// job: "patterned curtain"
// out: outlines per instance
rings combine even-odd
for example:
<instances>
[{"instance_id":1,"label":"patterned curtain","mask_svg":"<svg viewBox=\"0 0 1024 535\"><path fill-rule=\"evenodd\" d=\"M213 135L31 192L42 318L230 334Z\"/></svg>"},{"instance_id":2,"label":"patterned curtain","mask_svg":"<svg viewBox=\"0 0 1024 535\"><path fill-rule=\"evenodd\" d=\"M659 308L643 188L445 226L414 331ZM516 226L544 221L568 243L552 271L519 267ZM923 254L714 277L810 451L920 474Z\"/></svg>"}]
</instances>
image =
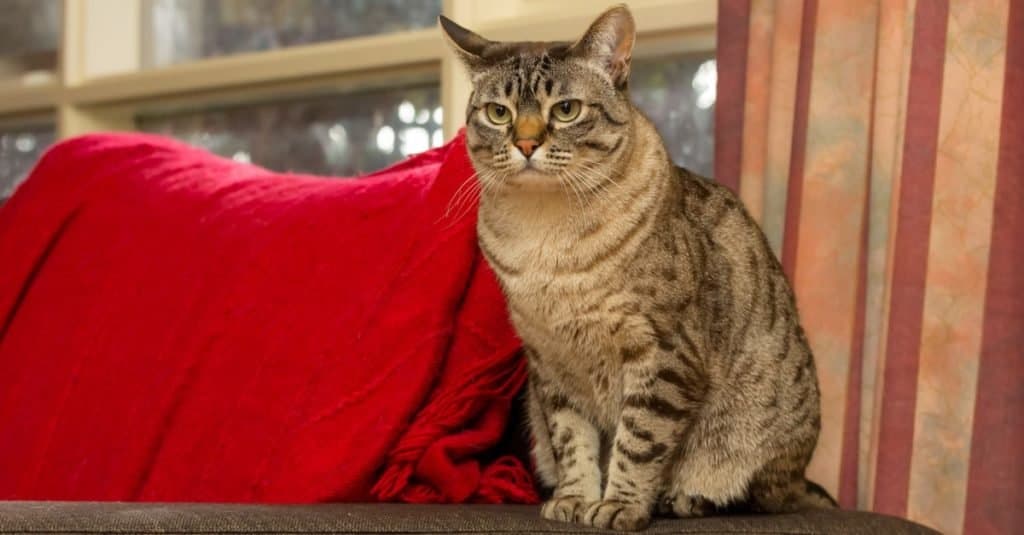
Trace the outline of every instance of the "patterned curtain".
<instances>
[{"instance_id":1,"label":"patterned curtain","mask_svg":"<svg viewBox=\"0 0 1024 535\"><path fill-rule=\"evenodd\" d=\"M843 505L907 517L947 533L1024 533L1024 0L721 0L719 10L716 178L736 190L762 225L794 284L804 326L817 359L823 406L822 434L809 476L836 494Z\"/></svg>"}]
</instances>

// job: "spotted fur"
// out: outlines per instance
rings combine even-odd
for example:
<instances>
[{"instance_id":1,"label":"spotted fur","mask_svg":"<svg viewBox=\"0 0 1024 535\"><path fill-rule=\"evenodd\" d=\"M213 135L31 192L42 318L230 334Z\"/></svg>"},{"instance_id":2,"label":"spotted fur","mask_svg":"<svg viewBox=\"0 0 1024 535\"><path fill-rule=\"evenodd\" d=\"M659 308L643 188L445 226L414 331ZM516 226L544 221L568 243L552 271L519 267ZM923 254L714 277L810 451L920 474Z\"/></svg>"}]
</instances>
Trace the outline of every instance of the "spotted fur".
<instances>
[{"instance_id":1,"label":"spotted fur","mask_svg":"<svg viewBox=\"0 0 1024 535\"><path fill-rule=\"evenodd\" d=\"M479 246L501 282L513 322L524 343L530 371L527 405L537 474L554 492L541 511L546 518L625 530L643 529L655 510L690 517L738 509L771 512L834 506L834 500L803 476L820 432L819 393L812 355L800 326L792 290L759 228L731 191L673 165L655 128L629 101L627 84L635 25L626 7L615 7L600 16L581 39L573 43L502 43L489 41L442 17L444 31L469 70L475 88L467 110L467 144L481 187L478 227ZM572 99L580 103L579 114L566 122L558 119L552 108Z\"/></svg>"}]
</instances>

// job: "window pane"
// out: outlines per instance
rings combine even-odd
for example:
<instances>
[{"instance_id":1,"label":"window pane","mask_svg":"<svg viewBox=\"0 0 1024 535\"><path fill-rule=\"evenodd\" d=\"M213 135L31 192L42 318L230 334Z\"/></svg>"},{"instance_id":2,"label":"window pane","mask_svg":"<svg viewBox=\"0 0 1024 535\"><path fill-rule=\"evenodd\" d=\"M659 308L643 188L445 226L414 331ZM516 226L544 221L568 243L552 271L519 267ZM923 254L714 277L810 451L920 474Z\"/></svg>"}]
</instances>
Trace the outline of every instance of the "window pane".
<instances>
[{"instance_id":1,"label":"window pane","mask_svg":"<svg viewBox=\"0 0 1024 535\"><path fill-rule=\"evenodd\" d=\"M22 182L45 149L55 141L55 129L52 124L48 125L37 125L15 126L9 127L0 125L0 202L12 195L16 186Z\"/></svg>"},{"instance_id":2,"label":"window pane","mask_svg":"<svg viewBox=\"0 0 1024 535\"><path fill-rule=\"evenodd\" d=\"M716 65L713 54L678 56L654 59L634 60L631 77L631 94L635 103L652 120L663 137L672 158L677 164L709 177L713 176L714 144L714 108L716 96Z\"/></svg>"},{"instance_id":3,"label":"window pane","mask_svg":"<svg viewBox=\"0 0 1024 535\"><path fill-rule=\"evenodd\" d=\"M411 155L442 144L440 96L436 85L425 85L268 103L164 116L140 117L139 129L179 138L223 156L254 163L279 171L290 171L337 176L351 176L372 172Z\"/></svg>"},{"instance_id":4,"label":"window pane","mask_svg":"<svg viewBox=\"0 0 1024 535\"><path fill-rule=\"evenodd\" d=\"M144 24L148 46L144 52L144 66L158 67L180 62L221 55L272 49L373 34L387 33L434 26L441 9L441 0L146 0L146 19Z\"/></svg>"},{"instance_id":5,"label":"window pane","mask_svg":"<svg viewBox=\"0 0 1024 535\"><path fill-rule=\"evenodd\" d=\"M60 24L62 0L0 0L0 70L0 78L14 78L28 74L38 74L50 78L56 66Z\"/></svg>"}]
</instances>

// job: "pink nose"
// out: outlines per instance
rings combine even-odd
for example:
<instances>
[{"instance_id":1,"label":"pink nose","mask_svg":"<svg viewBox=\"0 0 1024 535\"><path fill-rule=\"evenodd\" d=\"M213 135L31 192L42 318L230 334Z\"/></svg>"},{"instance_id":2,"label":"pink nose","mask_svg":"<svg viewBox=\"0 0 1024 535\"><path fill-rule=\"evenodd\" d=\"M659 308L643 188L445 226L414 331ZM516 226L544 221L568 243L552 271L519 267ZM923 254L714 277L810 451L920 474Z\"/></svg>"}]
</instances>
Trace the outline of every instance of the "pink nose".
<instances>
[{"instance_id":1,"label":"pink nose","mask_svg":"<svg viewBox=\"0 0 1024 535\"><path fill-rule=\"evenodd\" d=\"M538 140L532 139L521 139L516 141L515 140L515 144L523 155L529 158L533 152L539 144Z\"/></svg>"}]
</instances>

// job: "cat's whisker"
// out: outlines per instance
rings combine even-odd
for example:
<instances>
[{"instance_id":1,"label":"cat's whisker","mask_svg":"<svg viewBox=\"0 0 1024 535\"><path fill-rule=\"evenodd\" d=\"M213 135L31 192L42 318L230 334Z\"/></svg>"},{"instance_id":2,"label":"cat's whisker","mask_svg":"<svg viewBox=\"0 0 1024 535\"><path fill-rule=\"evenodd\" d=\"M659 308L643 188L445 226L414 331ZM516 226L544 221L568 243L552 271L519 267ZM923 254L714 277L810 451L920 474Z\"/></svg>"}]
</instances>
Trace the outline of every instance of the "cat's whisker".
<instances>
[{"instance_id":1,"label":"cat's whisker","mask_svg":"<svg viewBox=\"0 0 1024 535\"><path fill-rule=\"evenodd\" d=\"M588 222L598 216L594 212L593 208L594 204L594 187L591 179L575 170L570 170L570 174L575 182L579 185L580 195L582 202L586 206L582 206L584 215Z\"/></svg>"},{"instance_id":2,"label":"cat's whisker","mask_svg":"<svg viewBox=\"0 0 1024 535\"><path fill-rule=\"evenodd\" d=\"M595 182L594 178L583 172L577 169L574 173L581 185L581 188L585 188L584 193L589 199L592 205L592 198L599 183Z\"/></svg>"},{"instance_id":3,"label":"cat's whisker","mask_svg":"<svg viewBox=\"0 0 1024 535\"><path fill-rule=\"evenodd\" d=\"M600 175L595 178L589 169L582 169L576 172L584 180L589 189L588 193L599 193L603 185L607 180L602 181L599 179L606 178Z\"/></svg>"},{"instance_id":4,"label":"cat's whisker","mask_svg":"<svg viewBox=\"0 0 1024 535\"><path fill-rule=\"evenodd\" d=\"M479 184L477 180L478 173L474 173L461 183L453 195L447 206L443 217L449 217L454 210L460 208L466 197L471 196L474 188L478 188Z\"/></svg>"},{"instance_id":5,"label":"cat's whisker","mask_svg":"<svg viewBox=\"0 0 1024 535\"><path fill-rule=\"evenodd\" d=\"M471 204L473 196L479 193L480 187L480 177L479 173L474 173L461 185L453 196L447 209L444 217L448 217L453 213L460 212L464 209L467 202Z\"/></svg>"},{"instance_id":6,"label":"cat's whisker","mask_svg":"<svg viewBox=\"0 0 1024 535\"><path fill-rule=\"evenodd\" d=\"M448 218L449 222L445 229L446 230L454 226L464 219L463 218L475 208L476 203L472 202L472 196L468 195L466 201L461 202L458 211L455 215L450 217L446 214L442 219ZM473 186L478 190L480 186Z\"/></svg>"},{"instance_id":7,"label":"cat's whisker","mask_svg":"<svg viewBox=\"0 0 1024 535\"><path fill-rule=\"evenodd\" d=\"M482 188L481 195L493 195L502 185L500 180L495 180L498 175L498 170L492 170L483 176L480 181Z\"/></svg>"},{"instance_id":8,"label":"cat's whisker","mask_svg":"<svg viewBox=\"0 0 1024 535\"><path fill-rule=\"evenodd\" d=\"M568 170L585 189L584 194L592 195L601 191L602 184L592 176L586 172L586 169L570 169ZM604 178L602 175L598 178Z\"/></svg>"},{"instance_id":9,"label":"cat's whisker","mask_svg":"<svg viewBox=\"0 0 1024 535\"><path fill-rule=\"evenodd\" d=\"M451 222L446 229L456 224L478 206L479 198L483 195L489 193L495 182L493 178L497 173L493 171L476 172L460 185L441 219L451 217ZM452 213L458 213L452 218ZM477 202L473 202L475 195Z\"/></svg>"},{"instance_id":10,"label":"cat's whisker","mask_svg":"<svg viewBox=\"0 0 1024 535\"><path fill-rule=\"evenodd\" d=\"M577 183L578 181L575 174L571 173L562 175L566 178L563 181L571 187L578 202L581 210L587 210L590 206L584 206L584 197L579 188Z\"/></svg>"},{"instance_id":11,"label":"cat's whisker","mask_svg":"<svg viewBox=\"0 0 1024 535\"><path fill-rule=\"evenodd\" d=\"M596 195L611 191L612 187L616 188L621 187L621 183L602 171L596 167L601 162L591 161L585 161L581 163L581 172L590 178L591 181L598 180L595 184L594 194Z\"/></svg>"},{"instance_id":12,"label":"cat's whisker","mask_svg":"<svg viewBox=\"0 0 1024 535\"><path fill-rule=\"evenodd\" d=\"M619 181L614 178L603 171L599 167L603 162L597 160L587 159L581 159L580 166L587 171L586 172L595 174L599 177L618 186L620 185Z\"/></svg>"},{"instance_id":13,"label":"cat's whisker","mask_svg":"<svg viewBox=\"0 0 1024 535\"><path fill-rule=\"evenodd\" d=\"M445 210L440 219L445 219L450 217L455 213L461 210L463 201L464 191L472 190L475 186L468 183L461 186L452 197L445 209Z\"/></svg>"},{"instance_id":14,"label":"cat's whisker","mask_svg":"<svg viewBox=\"0 0 1024 535\"><path fill-rule=\"evenodd\" d=\"M478 206L480 198L484 195L484 186L488 180L486 173L483 177L478 177L477 182L474 186L471 193L467 195L465 201L462 203L465 205L464 212L460 217L464 217L466 213L470 212Z\"/></svg>"},{"instance_id":15,"label":"cat's whisker","mask_svg":"<svg viewBox=\"0 0 1024 535\"><path fill-rule=\"evenodd\" d=\"M571 176L566 175L562 181L563 184L569 188L573 194L570 196L575 198L575 202L582 207L581 201L579 197L579 193L575 186L575 184L571 177Z\"/></svg>"},{"instance_id":16,"label":"cat's whisker","mask_svg":"<svg viewBox=\"0 0 1024 535\"><path fill-rule=\"evenodd\" d=\"M559 186L566 198L568 199L570 196L568 189L567 189L565 180L560 176L559 176L558 180Z\"/></svg>"}]
</instances>

